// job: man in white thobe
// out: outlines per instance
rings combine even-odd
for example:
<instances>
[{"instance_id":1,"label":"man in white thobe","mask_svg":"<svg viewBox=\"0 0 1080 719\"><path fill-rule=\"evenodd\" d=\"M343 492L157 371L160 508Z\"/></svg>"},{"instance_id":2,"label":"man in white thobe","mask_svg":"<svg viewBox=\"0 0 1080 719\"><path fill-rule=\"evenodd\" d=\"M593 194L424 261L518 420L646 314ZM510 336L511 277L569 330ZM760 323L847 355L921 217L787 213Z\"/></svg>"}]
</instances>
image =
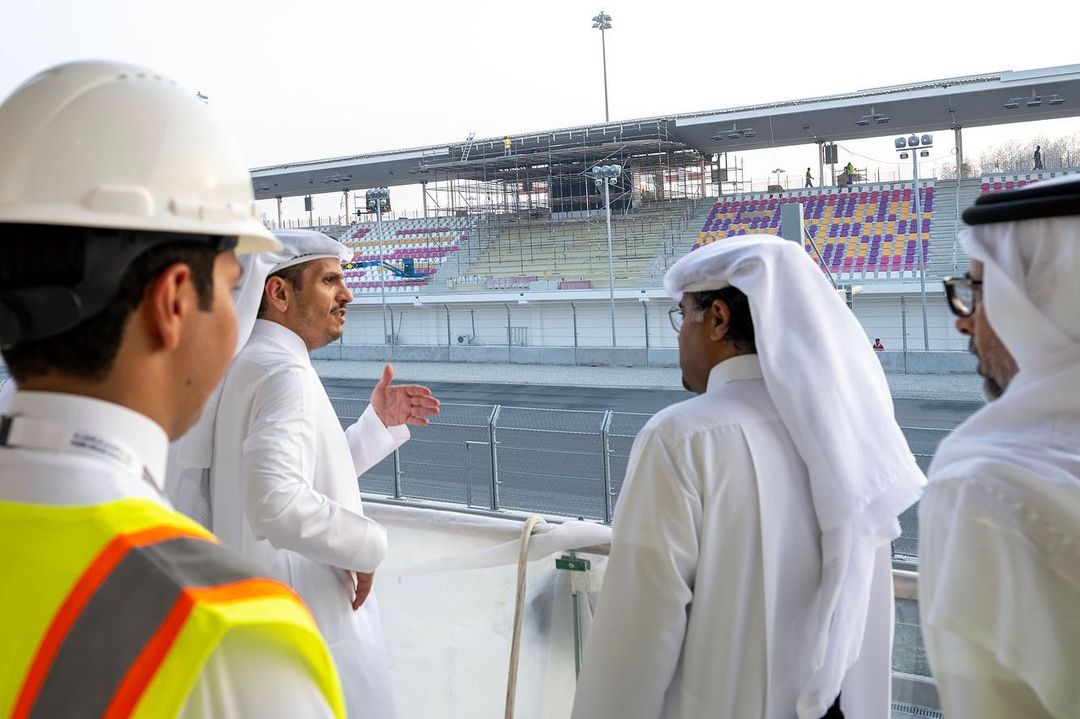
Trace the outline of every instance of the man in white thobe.
<instances>
[{"instance_id":1,"label":"man in white thobe","mask_svg":"<svg viewBox=\"0 0 1080 719\"><path fill-rule=\"evenodd\" d=\"M222 388L215 428L211 483L212 525L217 536L295 588L311 609L337 663L350 716L394 717L394 706L377 603L371 591L373 574L386 552L386 530L364 515L357 478L408 439L407 423L426 424L425 417L438 411L438 403L426 388L413 385L391 386L392 369L388 366L372 394L370 405L356 423L344 431L310 360L309 352L341 337L347 304L352 300L339 263L352 255L342 244L317 232L277 233L286 248L266 280L262 307L248 342L233 361Z\"/></svg>"},{"instance_id":2,"label":"man in white thobe","mask_svg":"<svg viewBox=\"0 0 1080 719\"><path fill-rule=\"evenodd\" d=\"M892 603L890 540L899 534L898 515L915 501L924 480L894 419L885 377L857 322L801 246L769 235L730 238L694 251L674 265L665 277L665 288L681 304L673 310L685 387L700 395L656 414L636 438L615 516L612 549L594 623L589 635L573 711L578 719L653 717L787 718L849 717L883 719L889 716Z\"/></svg>"},{"instance_id":3,"label":"man in white thobe","mask_svg":"<svg viewBox=\"0 0 1080 719\"><path fill-rule=\"evenodd\" d=\"M972 262L967 277L946 279L947 295L960 332L970 337L989 402L942 443L929 470L930 483L919 509L919 593L922 630L945 715L951 718L1080 717L1080 493L1080 233L1080 178L1031 184L1021 190L985 195L963 214L970 227L961 237Z\"/></svg>"}]
</instances>

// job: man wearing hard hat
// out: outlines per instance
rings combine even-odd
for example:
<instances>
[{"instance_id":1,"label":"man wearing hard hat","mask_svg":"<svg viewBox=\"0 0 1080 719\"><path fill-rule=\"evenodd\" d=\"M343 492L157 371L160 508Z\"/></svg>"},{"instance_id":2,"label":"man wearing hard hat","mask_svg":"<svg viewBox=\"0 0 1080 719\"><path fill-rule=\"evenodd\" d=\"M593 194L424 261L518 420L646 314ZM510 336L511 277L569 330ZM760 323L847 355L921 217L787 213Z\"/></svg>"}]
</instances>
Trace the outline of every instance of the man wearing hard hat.
<instances>
[{"instance_id":1,"label":"man wearing hard hat","mask_svg":"<svg viewBox=\"0 0 1080 719\"><path fill-rule=\"evenodd\" d=\"M162 493L167 446L195 422L208 395L224 374L236 341L236 320L230 294L241 273L235 254L278 249L279 245L255 219L251 182L235 145L196 96L151 71L111 63L89 62L57 66L28 80L0 105L0 352L19 387L0 421L0 650L0 716L343 716L345 705L332 659L307 609L290 589L259 574L197 524L172 510Z\"/></svg>"}]
</instances>

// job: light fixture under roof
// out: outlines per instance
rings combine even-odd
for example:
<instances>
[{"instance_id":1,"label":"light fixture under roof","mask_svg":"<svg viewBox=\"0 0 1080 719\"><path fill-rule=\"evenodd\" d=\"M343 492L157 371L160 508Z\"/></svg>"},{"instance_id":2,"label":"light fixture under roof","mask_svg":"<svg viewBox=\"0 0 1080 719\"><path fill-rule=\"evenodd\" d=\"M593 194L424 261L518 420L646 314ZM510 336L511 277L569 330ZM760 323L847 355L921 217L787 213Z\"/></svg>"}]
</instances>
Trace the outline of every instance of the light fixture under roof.
<instances>
[{"instance_id":1,"label":"light fixture under roof","mask_svg":"<svg viewBox=\"0 0 1080 719\"><path fill-rule=\"evenodd\" d=\"M1013 97L1003 104L1004 108L1010 110L1018 109L1022 104L1028 108L1036 108L1040 107L1044 104L1051 106L1059 106L1065 103L1066 99L1055 93L1045 96L1040 96L1036 90L1032 89L1030 96Z\"/></svg>"},{"instance_id":2,"label":"light fixture under roof","mask_svg":"<svg viewBox=\"0 0 1080 719\"><path fill-rule=\"evenodd\" d=\"M756 136L756 130L753 128L738 128L734 122L731 129L726 131L722 130L716 132L711 138L713 141L723 141L724 139L735 140L739 139L752 138Z\"/></svg>"},{"instance_id":3,"label":"light fixture under roof","mask_svg":"<svg viewBox=\"0 0 1080 719\"><path fill-rule=\"evenodd\" d=\"M880 124L887 124L892 119L885 114L876 112L875 108L872 106L869 113L863 116L854 123L860 127L866 127L873 123Z\"/></svg>"}]
</instances>

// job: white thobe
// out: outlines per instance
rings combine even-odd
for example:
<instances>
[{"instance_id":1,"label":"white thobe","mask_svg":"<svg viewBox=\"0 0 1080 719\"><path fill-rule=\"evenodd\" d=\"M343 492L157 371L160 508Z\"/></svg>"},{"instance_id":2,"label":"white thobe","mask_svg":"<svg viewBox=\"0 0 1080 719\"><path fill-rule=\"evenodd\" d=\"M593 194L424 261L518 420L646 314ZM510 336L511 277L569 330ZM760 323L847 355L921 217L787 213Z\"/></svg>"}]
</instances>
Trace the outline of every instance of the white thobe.
<instances>
[{"instance_id":1,"label":"white thobe","mask_svg":"<svg viewBox=\"0 0 1080 719\"><path fill-rule=\"evenodd\" d=\"M119 439L133 451L146 469L145 476L101 455L0 447L0 501L62 506L82 506L100 504L126 498L143 498L169 507L161 490L168 442L164 431L150 419L121 406L75 395L35 392L18 392L12 397L9 413L67 425L71 422L102 437ZM298 659L282 652L279 645L240 629L225 636L203 667L180 715L182 719L253 717L334 717L320 690ZM0 592L13 592L17 589L6 586L0 573Z\"/></svg>"},{"instance_id":2,"label":"white thobe","mask_svg":"<svg viewBox=\"0 0 1080 719\"><path fill-rule=\"evenodd\" d=\"M1037 473L978 455L931 472L931 483L919 507L920 545L919 597L922 632L943 705L949 719L1024 717L1028 719L1080 717L1080 546L1080 466L1073 456L1071 472L1054 465L1065 454L1048 451L1046 464ZM1076 434L1076 428L1061 424L1059 440Z\"/></svg>"},{"instance_id":3,"label":"white thobe","mask_svg":"<svg viewBox=\"0 0 1080 719\"><path fill-rule=\"evenodd\" d=\"M394 716L394 706L376 596L373 591L359 611L352 611L352 571L373 572L386 552L386 530L364 515L357 477L406 441L410 434L405 426L386 428L370 406L354 425L344 431L309 357L304 341L290 330L273 322L258 320L247 344L234 359L223 384L215 430L211 482L212 527L221 539L295 589L311 609L337 663L350 715L377 718Z\"/></svg>"},{"instance_id":4,"label":"white thobe","mask_svg":"<svg viewBox=\"0 0 1080 719\"><path fill-rule=\"evenodd\" d=\"M811 668L810 626L821 579L820 531L811 496L807 471L768 395L756 354L727 359L711 370L706 393L663 410L650 420L635 440L615 517L612 548L593 626L588 637L572 715L578 719L686 718L791 718ZM858 674L861 687L844 690L843 709L852 717L888 717L891 592L880 591L889 581L886 547L863 647L865 657L876 662L873 672L854 668L847 677Z\"/></svg>"}]
</instances>

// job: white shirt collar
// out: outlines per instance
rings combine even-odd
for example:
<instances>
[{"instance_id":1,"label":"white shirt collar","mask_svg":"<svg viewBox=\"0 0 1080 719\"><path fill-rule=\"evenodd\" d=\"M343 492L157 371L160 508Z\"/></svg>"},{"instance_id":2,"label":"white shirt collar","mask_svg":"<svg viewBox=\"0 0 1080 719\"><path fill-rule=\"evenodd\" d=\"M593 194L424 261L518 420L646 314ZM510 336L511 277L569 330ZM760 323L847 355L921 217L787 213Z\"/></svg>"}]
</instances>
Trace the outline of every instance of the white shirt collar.
<instances>
[{"instance_id":1,"label":"white shirt collar","mask_svg":"<svg viewBox=\"0 0 1080 719\"><path fill-rule=\"evenodd\" d=\"M164 491L165 468L169 443L167 435L163 428L145 415L118 404L73 394L19 390L13 397L10 410L12 416L24 415L33 419L53 422L78 429L101 438L118 440L138 456L149 479L159 491Z\"/></svg>"},{"instance_id":2,"label":"white shirt collar","mask_svg":"<svg viewBox=\"0 0 1080 719\"><path fill-rule=\"evenodd\" d=\"M707 392L716 390L730 382L742 380L763 378L762 368L757 354L746 354L729 358L714 366L710 372L707 384Z\"/></svg>"},{"instance_id":3,"label":"white shirt collar","mask_svg":"<svg viewBox=\"0 0 1080 719\"><path fill-rule=\"evenodd\" d=\"M300 336L287 327L272 321L257 318L252 334L252 338L259 337L264 337L275 343L297 356L310 360L310 354L304 341Z\"/></svg>"}]
</instances>

